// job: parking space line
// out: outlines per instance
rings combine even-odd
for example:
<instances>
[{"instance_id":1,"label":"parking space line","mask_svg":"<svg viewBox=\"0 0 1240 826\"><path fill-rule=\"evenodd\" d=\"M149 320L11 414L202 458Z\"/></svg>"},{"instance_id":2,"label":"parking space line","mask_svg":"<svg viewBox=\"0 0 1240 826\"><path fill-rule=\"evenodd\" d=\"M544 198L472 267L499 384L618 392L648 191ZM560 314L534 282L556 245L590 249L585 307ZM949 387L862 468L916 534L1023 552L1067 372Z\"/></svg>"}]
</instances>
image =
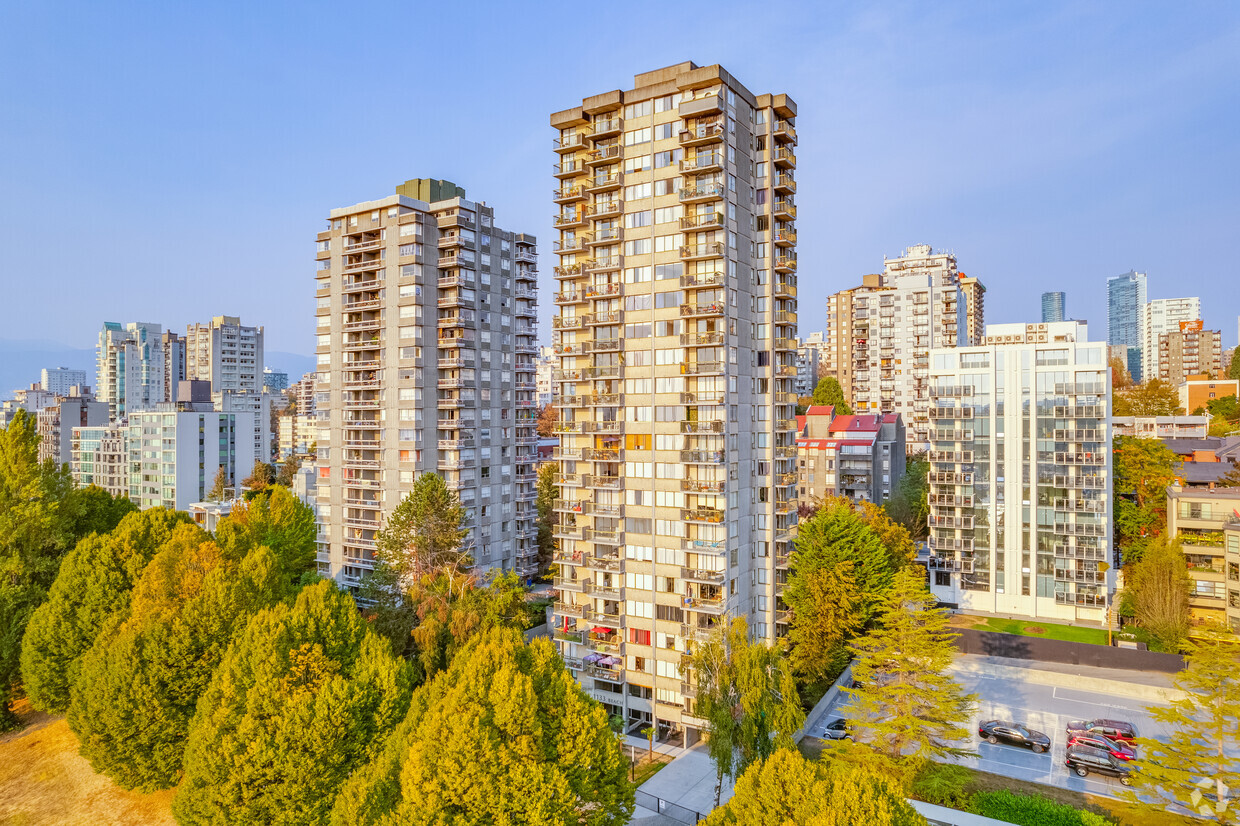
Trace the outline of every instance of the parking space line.
<instances>
[{"instance_id":1,"label":"parking space line","mask_svg":"<svg viewBox=\"0 0 1240 826\"><path fill-rule=\"evenodd\" d=\"M1107 708L1111 708L1122 709L1128 711L1144 711L1145 706L1136 706L1126 705L1119 703L1101 703L1085 700L1078 699L1070 696L1060 696L1059 691L1071 692L1074 689L1062 689L1059 687L1055 687L1052 692L1052 697L1057 700L1074 703L1092 705Z\"/></svg>"}]
</instances>

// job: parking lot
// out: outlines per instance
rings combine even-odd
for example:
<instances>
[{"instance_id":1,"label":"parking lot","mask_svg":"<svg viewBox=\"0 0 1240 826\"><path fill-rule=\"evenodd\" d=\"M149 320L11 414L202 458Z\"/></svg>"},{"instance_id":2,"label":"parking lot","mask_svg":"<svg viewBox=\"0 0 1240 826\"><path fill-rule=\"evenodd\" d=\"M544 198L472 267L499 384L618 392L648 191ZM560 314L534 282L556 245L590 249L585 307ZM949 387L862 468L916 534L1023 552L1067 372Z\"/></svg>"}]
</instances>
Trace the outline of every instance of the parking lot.
<instances>
[{"instance_id":1,"label":"parking lot","mask_svg":"<svg viewBox=\"0 0 1240 826\"><path fill-rule=\"evenodd\" d=\"M1164 739L1170 732L1146 714L1146 706L1165 704L1154 699L1157 686L1170 683L1163 675L1152 675L1144 686L1133 686L1129 692L1122 683L1124 672L1109 674L1106 669L1080 668L1085 678L1066 669L1043 671L1032 668L992 667L984 661L988 658L961 656L953 672L966 691L979 694L979 711L971 723L972 739L963 745L976 751L980 757L959 759L962 764L995 774L1095 794L1117 797L1123 787L1116 778L1093 774L1081 779L1065 766L1066 724L1071 720L1111 718L1133 722L1141 736ZM986 743L976 736L977 722L992 719L1018 721L1051 737L1051 749L1041 755L1014 745ZM838 717L847 717L846 694L807 734L822 738L824 724ZM1097 690L1098 679L1115 683L1104 691Z\"/></svg>"}]
</instances>

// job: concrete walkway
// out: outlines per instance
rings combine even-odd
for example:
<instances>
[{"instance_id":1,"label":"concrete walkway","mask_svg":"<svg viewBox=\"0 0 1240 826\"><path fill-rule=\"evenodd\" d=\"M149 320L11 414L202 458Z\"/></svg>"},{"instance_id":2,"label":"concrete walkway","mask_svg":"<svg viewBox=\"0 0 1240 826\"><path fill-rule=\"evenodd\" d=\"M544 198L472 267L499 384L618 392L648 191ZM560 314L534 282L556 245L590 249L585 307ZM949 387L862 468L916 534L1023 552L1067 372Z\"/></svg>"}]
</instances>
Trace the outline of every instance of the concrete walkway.
<instances>
[{"instance_id":1,"label":"concrete walkway","mask_svg":"<svg viewBox=\"0 0 1240 826\"><path fill-rule=\"evenodd\" d=\"M714 809L715 768L704 743L687 749L640 787L640 791L689 810L706 815ZM630 824L646 824L640 819L658 815L658 813L639 806ZM732 782L725 777L720 802L726 802L732 795ZM654 826L655 821L650 821L650 826Z\"/></svg>"}]
</instances>

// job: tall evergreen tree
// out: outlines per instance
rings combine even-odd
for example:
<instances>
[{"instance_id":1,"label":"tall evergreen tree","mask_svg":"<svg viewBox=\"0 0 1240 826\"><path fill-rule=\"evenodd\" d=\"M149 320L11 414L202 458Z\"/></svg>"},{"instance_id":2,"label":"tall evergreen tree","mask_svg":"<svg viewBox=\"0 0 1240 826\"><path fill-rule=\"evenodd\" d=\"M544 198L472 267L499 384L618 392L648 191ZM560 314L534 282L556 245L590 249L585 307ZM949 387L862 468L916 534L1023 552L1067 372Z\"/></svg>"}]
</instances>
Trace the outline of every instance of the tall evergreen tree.
<instances>
[{"instance_id":1,"label":"tall evergreen tree","mask_svg":"<svg viewBox=\"0 0 1240 826\"><path fill-rule=\"evenodd\" d=\"M1125 564L1137 560L1148 543L1166 530L1166 488L1174 481L1177 458L1160 440L1118 436L1113 441L1113 491L1115 531L1118 544L1124 556Z\"/></svg>"},{"instance_id":2,"label":"tall evergreen tree","mask_svg":"<svg viewBox=\"0 0 1240 826\"><path fill-rule=\"evenodd\" d=\"M30 616L43 601L56 576L62 555L76 543L75 528L80 514L66 506L74 488L66 466L38 462L38 436L35 418L23 410L18 410L6 429L0 431L0 731L15 727L18 721L11 708L11 701L20 689L20 654L22 641Z\"/></svg>"},{"instance_id":3,"label":"tall evergreen tree","mask_svg":"<svg viewBox=\"0 0 1240 826\"><path fill-rule=\"evenodd\" d=\"M292 607L282 603L258 614L232 644L199 703L191 725L185 757L185 775L172 806L178 822L187 826L209 826L248 823L300 825L326 823L336 794L353 771L379 754L388 735L406 715L412 687L411 667L392 656L386 644L366 628L351 598L324 580L301 591Z\"/></svg>"},{"instance_id":4,"label":"tall evergreen tree","mask_svg":"<svg viewBox=\"0 0 1240 826\"><path fill-rule=\"evenodd\" d=\"M706 720L709 752L716 767L715 803L719 804L723 778L741 775L752 764L768 757L776 748L793 748L792 736L804 723L805 717L788 663L782 659L778 650L760 641L750 641L745 620L739 618L719 629L698 646L691 656L690 665L695 685L694 715Z\"/></svg>"},{"instance_id":5,"label":"tall evergreen tree","mask_svg":"<svg viewBox=\"0 0 1240 826\"><path fill-rule=\"evenodd\" d=\"M464 570L472 566L472 560L462 544L468 532L462 527L466 515L454 493L448 489L442 478L432 473L424 473L415 480L413 488L394 510L376 536L376 557L396 571L400 580L415 582L428 574L433 575L447 569Z\"/></svg>"},{"instance_id":6,"label":"tall evergreen tree","mask_svg":"<svg viewBox=\"0 0 1240 826\"><path fill-rule=\"evenodd\" d=\"M633 787L627 780L628 765L601 705L588 698L568 672L550 642L541 638L526 646L516 630L495 630L475 638L453 661L449 669L415 692L408 713L377 759L353 774L337 798L330 822L339 826L447 826L487 826L494 824L617 826L627 822L634 809Z\"/></svg>"},{"instance_id":7,"label":"tall evergreen tree","mask_svg":"<svg viewBox=\"0 0 1240 826\"><path fill-rule=\"evenodd\" d=\"M888 551L878 536L846 500L833 499L827 501L810 520L799 526L792 558L788 590L785 596L790 605L795 601L805 605L802 588L816 571L832 570L844 562L852 562L851 575L855 582L857 598L853 603L858 619L863 626L873 617L883 594L890 588L893 572Z\"/></svg>"},{"instance_id":8,"label":"tall evergreen tree","mask_svg":"<svg viewBox=\"0 0 1240 826\"><path fill-rule=\"evenodd\" d=\"M898 786L881 776L853 768L810 762L795 750L781 749L760 763L756 763L738 779L732 799L724 806L713 811L705 822L707 826L766 826L770 824L795 824L799 826L855 826L859 824L872 824L886 826L924 826L928 822L907 801Z\"/></svg>"},{"instance_id":9,"label":"tall evergreen tree","mask_svg":"<svg viewBox=\"0 0 1240 826\"><path fill-rule=\"evenodd\" d=\"M60 715L68 709L72 684L82 656L88 651L111 618L128 610L130 592L149 561L177 531L183 532L182 542L192 541L203 533L186 514L157 507L127 515L111 533L87 535L64 559L46 602L33 613L23 641L21 664L27 698L35 708Z\"/></svg>"},{"instance_id":10,"label":"tall evergreen tree","mask_svg":"<svg viewBox=\"0 0 1240 826\"><path fill-rule=\"evenodd\" d=\"M224 500L227 495L231 483L229 477L227 468L222 464L218 469L214 478L212 486L207 496L207 500L219 502Z\"/></svg>"},{"instance_id":11,"label":"tall evergreen tree","mask_svg":"<svg viewBox=\"0 0 1240 826\"><path fill-rule=\"evenodd\" d=\"M536 504L538 518L537 539L539 554L539 571L544 573L550 570L556 544L553 536L554 504L558 491L556 484L557 470L555 463L545 463L538 470L536 486L537 495Z\"/></svg>"},{"instance_id":12,"label":"tall evergreen tree","mask_svg":"<svg viewBox=\"0 0 1240 826\"><path fill-rule=\"evenodd\" d=\"M923 569L911 565L896 573L890 592L884 597L880 624L854 643L853 675L861 687L852 692L851 717L857 732L856 738L892 758L911 756L921 759L971 753L953 744L970 736L967 725L976 703L976 695L967 694L947 672L956 654L953 641L958 635L950 631L948 613L935 607L936 601L926 588Z\"/></svg>"},{"instance_id":13,"label":"tall evergreen tree","mask_svg":"<svg viewBox=\"0 0 1240 826\"><path fill-rule=\"evenodd\" d=\"M1186 696L1167 705L1153 705L1146 710L1154 720L1164 724L1171 733L1165 741L1152 738L1137 738L1137 759L1133 762L1133 790L1129 795L1130 802L1152 814L1165 812L1169 806L1181 806L1209 821L1225 824L1240 823L1240 710L1240 658L1233 638L1212 634L1190 641L1185 648L1186 668L1174 677L1174 686Z\"/></svg>"},{"instance_id":14,"label":"tall evergreen tree","mask_svg":"<svg viewBox=\"0 0 1240 826\"><path fill-rule=\"evenodd\" d=\"M820 379L813 392L813 404L833 406L836 415L851 415L853 410L845 398L841 386L836 378L828 376Z\"/></svg>"},{"instance_id":15,"label":"tall evergreen tree","mask_svg":"<svg viewBox=\"0 0 1240 826\"><path fill-rule=\"evenodd\" d=\"M1157 639L1164 651L1174 652L1179 650L1188 636L1190 625L1189 601L1192 583L1187 571L1187 562L1178 539L1169 540L1164 533L1149 544L1139 560L1129 565L1126 575L1126 586L1131 595L1137 621Z\"/></svg>"},{"instance_id":16,"label":"tall evergreen tree","mask_svg":"<svg viewBox=\"0 0 1240 826\"><path fill-rule=\"evenodd\" d=\"M793 613L787 637L790 666L794 672L808 683L827 682L838 676L847 665L851 655L846 644L863 630L864 622L860 613L864 599L854 574L855 564L850 560L843 560L833 565L817 566L795 573L789 580L784 593L784 599Z\"/></svg>"},{"instance_id":17,"label":"tall evergreen tree","mask_svg":"<svg viewBox=\"0 0 1240 826\"><path fill-rule=\"evenodd\" d=\"M147 566L134 591L128 620L104 630L82 660L68 711L68 723L81 742L81 752L95 768L126 788L148 791L173 786L179 781L189 724L199 698L235 633L257 612L278 602L288 592L283 572L274 554L263 545L239 560L226 554L216 543L177 533Z\"/></svg>"},{"instance_id":18,"label":"tall evergreen tree","mask_svg":"<svg viewBox=\"0 0 1240 826\"><path fill-rule=\"evenodd\" d=\"M928 496L928 482L929 464L926 460L926 453L922 451L908 457L905 473L898 482L890 498L885 502L883 507L893 520L907 529L914 540L927 536L929 511Z\"/></svg>"}]
</instances>

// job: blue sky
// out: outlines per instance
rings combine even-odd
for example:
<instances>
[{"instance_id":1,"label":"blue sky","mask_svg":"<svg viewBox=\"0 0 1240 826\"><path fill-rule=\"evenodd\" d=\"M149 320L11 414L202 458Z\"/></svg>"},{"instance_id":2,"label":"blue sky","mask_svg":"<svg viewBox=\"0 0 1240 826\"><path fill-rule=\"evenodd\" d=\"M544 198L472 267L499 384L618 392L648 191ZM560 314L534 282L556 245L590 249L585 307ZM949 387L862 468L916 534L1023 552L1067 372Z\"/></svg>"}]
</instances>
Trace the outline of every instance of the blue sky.
<instances>
[{"instance_id":1,"label":"blue sky","mask_svg":"<svg viewBox=\"0 0 1240 826\"><path fill-rule=\"evenodd\" d=\"M734 3L629 3L626 17L606 3L0 3L0 225L3 339L37 338L90 347L103 319L157 321L176 328L214 314L237 314L268 329L268 349L310 353L313 346L313 239L331 208L383 196L408 177L443 177L496 207L498 223L542 238L542 337L549 340L553 139L547 115L599 91L631 87L633 74L686 60L721 64L755 92L786 92L798 102L801 333L822 328L823 300L915 242L955 250L962 269L986 283L988 321L1037 321L1042 290L1067 290L1069 315L1090 319L1095 338L1105 336L1105 279L1133 268L1150 273L1150 297L1202 295L1207 323L1235 345L1240 298L1240 3L1005 3Z\"/></svg>"}]
</instances>

